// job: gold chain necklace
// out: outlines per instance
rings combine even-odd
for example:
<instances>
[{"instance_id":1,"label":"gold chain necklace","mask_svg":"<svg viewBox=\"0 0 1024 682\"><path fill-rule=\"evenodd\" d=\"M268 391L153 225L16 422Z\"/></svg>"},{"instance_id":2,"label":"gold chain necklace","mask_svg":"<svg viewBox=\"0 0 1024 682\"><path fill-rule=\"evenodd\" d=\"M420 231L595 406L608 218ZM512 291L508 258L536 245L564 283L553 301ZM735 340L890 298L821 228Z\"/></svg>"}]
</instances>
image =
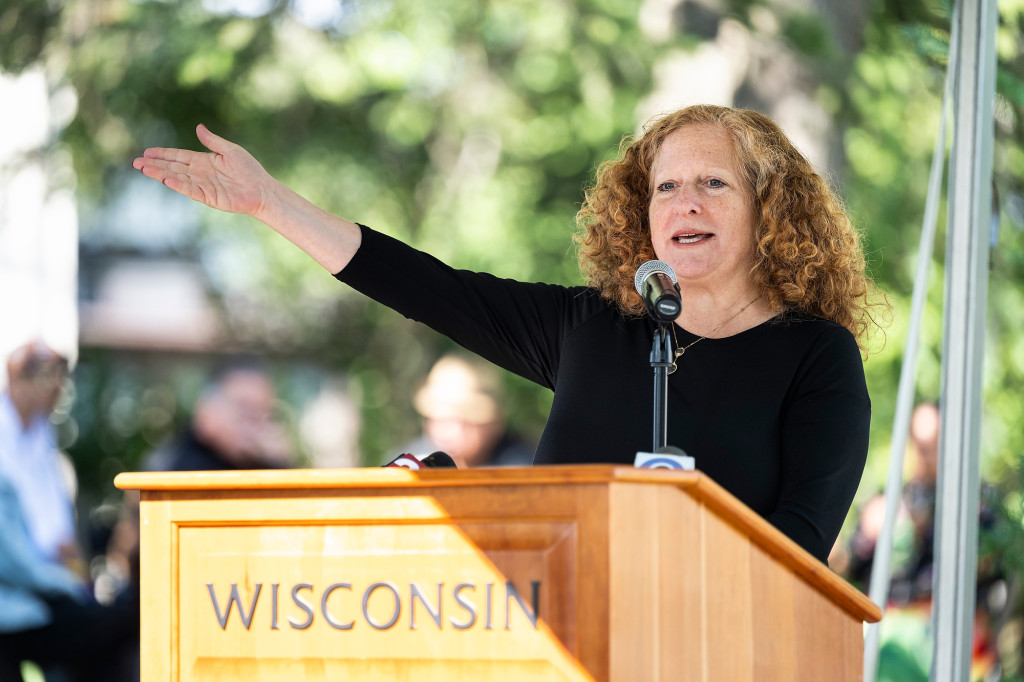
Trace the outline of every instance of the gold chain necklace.
<instances>
[{"instance_id":1,"label":"gold chain necklace","mask_svg":"<svg viewBox=\"0 0 1024 682\"><path fill-rule=\"evenodd\" d=\"M684 347L679 347L678 340L676 334L676 325L672 323L672 329L674 345L674 354L673 365L669 372L670 374L675 371L675 360L677 360L690 348L701 341L713 335L720 329L736 318L749 307L762 298L762 294L758 296L742 307L730 317L710 331L707 335L700 336L695 340Z\"/></svg>"}]
</instances>

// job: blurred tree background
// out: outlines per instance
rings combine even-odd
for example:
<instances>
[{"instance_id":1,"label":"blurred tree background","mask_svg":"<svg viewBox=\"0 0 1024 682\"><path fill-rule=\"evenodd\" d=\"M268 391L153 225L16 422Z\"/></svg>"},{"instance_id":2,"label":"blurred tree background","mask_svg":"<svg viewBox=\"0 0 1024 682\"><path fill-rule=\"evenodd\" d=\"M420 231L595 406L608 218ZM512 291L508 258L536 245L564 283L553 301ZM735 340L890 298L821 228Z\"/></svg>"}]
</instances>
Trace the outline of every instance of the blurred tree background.
<instances>
[{"instance_id":1,"label":"blurred tree background","mask_svg":"<svg viewBox=\"0 0 1024 682\"><path fill-rule=\"evenodd\" d=\"M322 207L408 241L454 265L527 280L579 283L570 237L583 189L598 165L652 113L703 99L757 108L775 117L839 188L864 236L873 275L896 309L893 320L865 364L873 403L872 448L859 500L879 492L884 479L928 176L948 55L950 7L943 2L879 0L765 2L757 0L324 0L3 0L0 4L0 69L9 74L43 68L54 92L71 87L77 108L52 150L72 158L81 223L80 286L84 308L98 296L105 265L125 256L150 265L170 259L193 264L219 321L215 342L190 347L113 343L83 337L73 396L66 406L61 439L76 464L86 505L97 506L112 493L112 475L138 466L142 457L184 422L205 374L217 356L244 349L267 358L297 430L300 412L330 380L354 399L361 421L358 456L372 466L419 429L410 396L430 365L450 344L431 331L346 290L307 258L255 221L206 210L139 181L129 162L147 146L199 147L193 130L198 122L249 149L272 173ZM1021 531L1020 470L1024 440L1024 236L1024 0L1002 0L998 37L995 178L999 222L991 258L982 476L1004 488L1004 515ZM945 219L942 215L931 278L917 386L920 399L939 398ZM511 422L534 436L543 426L551 395L515 377L507 376Z\"/></svg>"}]
</instances>

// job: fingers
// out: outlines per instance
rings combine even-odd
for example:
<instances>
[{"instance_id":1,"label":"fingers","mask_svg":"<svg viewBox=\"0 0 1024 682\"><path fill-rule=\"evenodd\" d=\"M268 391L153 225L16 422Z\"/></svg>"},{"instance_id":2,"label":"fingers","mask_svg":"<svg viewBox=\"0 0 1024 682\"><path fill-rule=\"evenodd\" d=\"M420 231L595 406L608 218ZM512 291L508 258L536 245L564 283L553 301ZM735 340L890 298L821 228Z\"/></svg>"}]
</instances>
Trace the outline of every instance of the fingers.
<instances>
[{"instance_id":1,"label":"fingers","mask_svg":"<svg viewBox=\"0 0 1024 682\"><path fill-rule=\"evenodd\" d=\"M231 144L230 142L211 132L205 125L200 123L196 128L197 136L201 143L213 152L221 154L227 152Z\"/></svg>"},{"instance_id":2,"label":"fingers","mask_svg":"<svg viewBox=\"0 0 1024 682\"><path fill-rule=\"evenodd\" d=\"M131 165L148 177L162 179L167 176L188 173L189 162L175 158L171 158L167 156L151 155L152 149L147 149L143 157L136 158Z\"/></svg>"},{"instance_id":3,"label":"fingers","mask_svg":"<svg viewBox=\"0 0 1024 682\"><path fill-rule=\"evenodd\" d=\"M133 160L132 167L147 177L157 180L170 189L215 208L232 212L247 212L258 208L258 189L251 189L266 175L258 163L241 147L212 133L201 123L196 129L200 142L211 151L194 151L172 148L155 147L146 149L141 156Z\"/></svg>"},{"instance_id":4,"label":"fingers","mask_svg":"<svg viewBox=\"0 0 1024 682\"><path fill-rule=\"evenodd\" d=\"M135 169L145 172L152 165L164 167L161 162L175 162L189 166L202 158L211 157L208 153L174 148L153 147L146 149L141 157L135 159L132 164ZM213 133L204 124L199 124L196 129L197 135L201 143L216 155L222 155L238 149L237 145Z\"/></svg>"},{"instance_id":5,"label":"fingers","mask_svg":"<svg viewBox=\"0 0 1024 682\"><path fill-rule=\"evenodd\" d=\"M194 159L202 153L182 149L170 148L149 148L144 151L141 160L162 160L187 164L191 163Z\"/></svg>"},{"instance_id":6,"label":"fingers","mask_svg":"<svg viewBox=\"0 0 1024 682\"><path fill-rule=\"evenodd\" d=\"M163 152L181 152L182 150L166 150L155 148L146 150L143 157L137 158L133 161L133 168L141 171L143 175L156 180L173 190L195 198L193 190L195 185L194 180L191 176L189 163L181 159L189 158L175 153L167 154Z\"/></svg>"},{"instance_id":7,"label":"fingers","mask_svg":"<svg viewBox=\"0 0 1024 682\"><path fill-rule=\"evenodd\" d=\"M162 181L170 174L179 174L187 172L191 161L190 155L194 155L194 153L174 149L150 148L145 151L142 157L134 159L132 163L133 168L140 171L146 176Z\"/></svg>"},{"instance_id":8,"label":"fingers","mask_svg":"<svg viewBox=\"0 0 1024 682\"><path fill-rule=\"evenodd\" d=\"M157 179L165 186L172 190L199 202L213 206L212 200L208 195L201 182L196 182L194 178L185 173L165 173L158 175L154 175L150 176Z\"/></svg>"}]
</instances>

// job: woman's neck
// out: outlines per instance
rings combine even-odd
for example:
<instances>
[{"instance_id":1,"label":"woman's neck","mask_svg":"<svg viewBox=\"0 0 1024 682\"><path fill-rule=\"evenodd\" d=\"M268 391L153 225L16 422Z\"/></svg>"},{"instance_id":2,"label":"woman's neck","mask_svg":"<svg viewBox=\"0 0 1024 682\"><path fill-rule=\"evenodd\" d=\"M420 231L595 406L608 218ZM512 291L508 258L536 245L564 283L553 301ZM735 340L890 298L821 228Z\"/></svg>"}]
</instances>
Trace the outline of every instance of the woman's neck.
<instances>
[{"instance_id":1,"label":"woman's neck","mask_svg":"<svg viewBox=\"0 0 1024 682\"><path fill-rule=\"evenodd\" d=\"M682 311L675 324L694 334L711 338L722 338L734 335L752 328L773 317L777 312L772 309L763 295L751 285L734 291L681 290Z\"/></svg>"}]
</instances>

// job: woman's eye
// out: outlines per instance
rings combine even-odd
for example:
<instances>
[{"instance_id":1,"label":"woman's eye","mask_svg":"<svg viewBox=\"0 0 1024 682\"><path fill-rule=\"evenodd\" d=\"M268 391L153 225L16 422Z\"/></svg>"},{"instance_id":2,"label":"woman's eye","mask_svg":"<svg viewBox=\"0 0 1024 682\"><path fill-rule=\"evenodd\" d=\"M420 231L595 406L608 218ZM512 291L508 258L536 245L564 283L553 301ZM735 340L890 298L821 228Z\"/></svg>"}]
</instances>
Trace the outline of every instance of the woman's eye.
<instances>
[{"instance_id":1,"label":"woman's eye","mask_svg":"<svg viewBox=\"0 0 1024 682\"><path fill-rule=\"evenodd\" d=\"M724 182L716 178L713 178L708 181L708 185L713 188L718 188L726 186Z\"/></svg>"},{"instance_id":2,"label":"woman's eye","mask_svg":"<svg viewBox=\"0 0 1024 682\"><path fill-rule=\"evenodd\" d=\"M668 191L675 188L676 184L673 182L663 182L656 187L660 191Z\"/></svg>"}]
</instances>

